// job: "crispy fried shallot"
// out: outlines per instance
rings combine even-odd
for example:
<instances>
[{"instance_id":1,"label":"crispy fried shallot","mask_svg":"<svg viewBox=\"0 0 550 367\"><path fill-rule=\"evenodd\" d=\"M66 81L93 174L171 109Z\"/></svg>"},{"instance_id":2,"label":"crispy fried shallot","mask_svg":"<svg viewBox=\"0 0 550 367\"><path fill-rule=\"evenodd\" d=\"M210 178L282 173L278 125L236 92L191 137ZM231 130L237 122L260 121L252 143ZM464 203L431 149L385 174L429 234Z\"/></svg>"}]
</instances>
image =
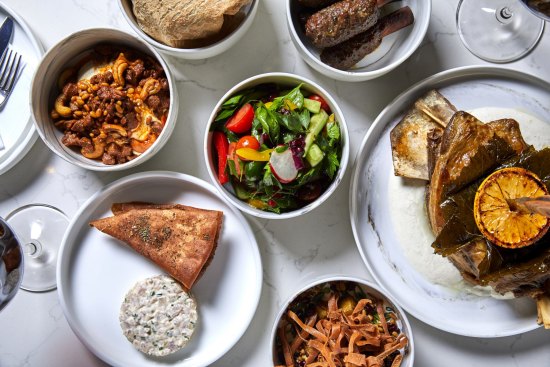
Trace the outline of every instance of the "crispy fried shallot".
<instances>
[{"instance_id":1,"label":"crispy fried shallot","mask_svg":"<svg viewBox=\"0 0 550 367\"><path fill-rule=\"evenodd\" d=\"M339 305L339 295L335 292L331 292L330 296L322 308L322 314L315 313L307 318L306 322L302 321L298 315L289 308L285 316L281 321L277 333L279 344L285 364L276 367L385 367L391 361L391 367L399 367L404 359L400 351L408 345L408 338L395 327L396 316L385 307L382 301L365 298L358 299L352 311L347 311L343 305Z\"/></svg>"}]
</instances>

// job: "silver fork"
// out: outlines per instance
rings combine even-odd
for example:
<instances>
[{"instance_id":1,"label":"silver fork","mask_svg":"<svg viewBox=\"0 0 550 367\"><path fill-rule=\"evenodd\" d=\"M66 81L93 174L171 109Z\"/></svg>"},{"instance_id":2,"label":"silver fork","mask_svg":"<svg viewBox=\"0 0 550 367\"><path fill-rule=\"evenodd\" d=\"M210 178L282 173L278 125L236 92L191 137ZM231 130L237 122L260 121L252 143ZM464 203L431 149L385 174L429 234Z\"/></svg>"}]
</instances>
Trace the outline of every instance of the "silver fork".
<instances>
[{"instance_id":1,"label":"silver fork","mask_svg":"<svg viewBox=\"0 0 550 367\"><path fill-rule=\"evenodd\" d=\"M19 73L21 65L21 56L15 51L10 49L5 51L0 62L0 109L2 109L12 91Z\"/></svg>"}]
</instances>

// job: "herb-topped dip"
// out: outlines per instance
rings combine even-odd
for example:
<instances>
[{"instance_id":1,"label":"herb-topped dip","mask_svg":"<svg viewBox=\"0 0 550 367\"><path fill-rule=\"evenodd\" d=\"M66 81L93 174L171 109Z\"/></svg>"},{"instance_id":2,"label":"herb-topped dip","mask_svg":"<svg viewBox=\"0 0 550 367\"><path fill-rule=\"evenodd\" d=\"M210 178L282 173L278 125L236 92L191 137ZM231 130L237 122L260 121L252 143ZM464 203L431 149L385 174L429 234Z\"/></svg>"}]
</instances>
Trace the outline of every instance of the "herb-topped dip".
<instances>
[{"instance_id":1,"label":"herb-topped dip","mask_svg":"<svg viewBox=\"0 0 550 367\"><path fill-rule=\"evenodd\" d=\"M169 276L161 275L139 281L126 295L122 304L119 318L121 327L126 338L141 352L155 356L163 356L174 353L186 345L194 332L198 317L196 301L187 293L183 289L179 283Z\"/></svg>"}]
</instances>

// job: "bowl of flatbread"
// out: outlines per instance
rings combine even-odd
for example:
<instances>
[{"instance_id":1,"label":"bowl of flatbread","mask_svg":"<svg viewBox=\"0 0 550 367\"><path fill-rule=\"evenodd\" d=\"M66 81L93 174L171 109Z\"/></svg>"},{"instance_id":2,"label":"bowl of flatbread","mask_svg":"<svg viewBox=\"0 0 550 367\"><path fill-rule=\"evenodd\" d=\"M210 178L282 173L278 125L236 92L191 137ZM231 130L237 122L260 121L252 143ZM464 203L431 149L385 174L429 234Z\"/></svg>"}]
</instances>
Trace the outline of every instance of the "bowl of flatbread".
<instances>
[{"instance_id":1,"label":"bowl of flatbread","mask_svg":"<svg viewBox=\"0 0 550 367\"><path fill-rule=\"evenodd\" d=\"M119 0L119 6L128 23L139 36L158 50L169 55L186 59L203 59L215 56L229 49L237 43L250 27L257 11L259 0L190 0L186 1L172 0L167 0L160 2L153 2L146 0Z\"/></svg>"}]
</instances>

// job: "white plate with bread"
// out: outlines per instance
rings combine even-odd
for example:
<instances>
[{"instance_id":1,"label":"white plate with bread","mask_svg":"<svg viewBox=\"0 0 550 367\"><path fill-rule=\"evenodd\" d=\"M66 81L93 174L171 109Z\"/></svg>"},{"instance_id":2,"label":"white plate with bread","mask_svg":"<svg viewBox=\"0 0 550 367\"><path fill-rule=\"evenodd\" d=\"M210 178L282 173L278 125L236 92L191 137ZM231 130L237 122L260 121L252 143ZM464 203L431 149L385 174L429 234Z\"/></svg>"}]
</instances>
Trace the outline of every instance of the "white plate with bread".
<instances>
[{"instance_id":1,"label":"white plate with bread","mask_svg":"<svg viewBox=\"0 0 550 367\"><path fill-rule=\"evenodd\" d=\"M225 201L211 185L199 179L179 173L158 171L139 173L125 177L104 187L86 202L72 220L63 240L60 252L57 273L60 302L69 324L78 337L91 351L108 364L120 366L153 366L164 365L187 366L208 366L224 354L240 339L247 328L256 310L260 296L262 283L262 267L258 246L249 225L241 213ZM223 212L221 229L214 236L217 240L213 247L213 256L205 256L198 278L191 283L184 286L196 301L198 317L195 330L187 345L175 352L165 356L153 356L139 351L124 335L119 318L121 306L128 291L139 281L162 274L171 275L169 266L163 264L159 257L143 255L148 251L133 250L131 243L126 243L91 226L89 222L118 214L113 203L143 202L170 205L154 209L164 215L174 208L180 209L184 206ZM161 233L173 235L163 246L179 246L187 249L190 243L182 244L182 236L175 236L176 227L170 231ZM178 219L176 225L180 227L185 219ZM201 239L212 240L201 232ZM178 243L174 244L173 238L178 238Z\"/></svg>"}]
</instances>

